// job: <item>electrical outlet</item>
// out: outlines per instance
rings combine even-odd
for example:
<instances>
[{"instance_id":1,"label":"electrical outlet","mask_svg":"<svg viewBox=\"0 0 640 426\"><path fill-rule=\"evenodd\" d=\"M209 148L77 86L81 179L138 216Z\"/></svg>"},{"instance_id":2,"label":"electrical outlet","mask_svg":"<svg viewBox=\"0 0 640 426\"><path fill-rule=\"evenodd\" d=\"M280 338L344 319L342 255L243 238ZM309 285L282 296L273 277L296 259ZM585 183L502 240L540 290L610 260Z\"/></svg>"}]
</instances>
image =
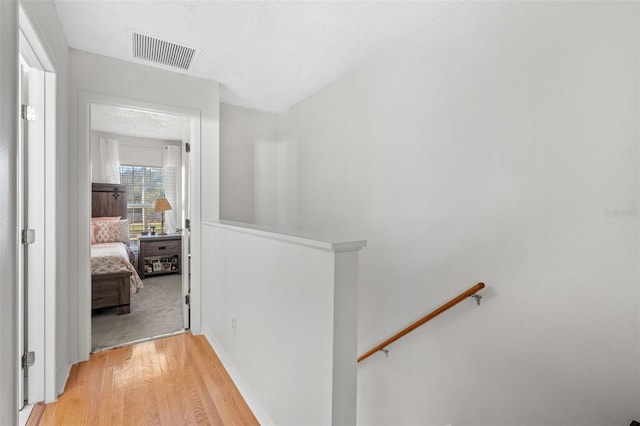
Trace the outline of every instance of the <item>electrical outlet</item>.
<instances>
[{"instance_id":1,"label":"electrical outlet","mask_svg":"<svg viewBox=\"0 0 640 426\"><path fill-rule=\"evenodd\" d=\"M234 314L231 319L231 327L234 333L234 335L237 331L237 318Z\"/></svg>"}]
</instances>

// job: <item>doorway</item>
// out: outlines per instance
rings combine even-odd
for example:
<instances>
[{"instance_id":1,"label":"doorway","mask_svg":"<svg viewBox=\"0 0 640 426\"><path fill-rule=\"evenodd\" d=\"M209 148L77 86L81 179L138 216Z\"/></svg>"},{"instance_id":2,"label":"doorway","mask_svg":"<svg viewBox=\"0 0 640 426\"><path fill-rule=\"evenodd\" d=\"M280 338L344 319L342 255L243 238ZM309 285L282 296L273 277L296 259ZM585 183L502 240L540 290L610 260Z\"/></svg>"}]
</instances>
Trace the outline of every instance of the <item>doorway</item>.
<instances>
[{"instance_id":1,"label":"doorway","mask_svg":"<svg viewBox=\"0 0 640 426\"><path fill-rule=\"evenodd\" d=\"M18 127L17 206L18 229L21 235L17 242L18 266L18 374L18 410L39 401L53 402L56 396L55 380L56 286L56 81L55 68L26 14L20 5L19 10L19 105L21 119Z\"/></svg>"},{"instance_id":2,"label":"doorway","mask_svg":"<svg viewBox=\"0 0 640 426\"><path fill-rule=\"evenodd\" d=\"M138 110L171 114L186 117L188 121L188 133L191 146L190 154L182 157L188 164L188 174L184 179L188 186L187 191L190 195L188 202L184 204L185 220L190 219L190 226L187 232L184 225L183 230L186 234L182 244L183 262L187 263L183 270L188 272L189 288L182 288L186 295L196 295L189 299L189 309L183 312L189 320L190 329L199 330L201 282L199 271L201 259L198 249L200 242L200 211L199 186L201 171L199 156L201 144L201 112L197 110L91 92L79 91L78 116L79 138L86 141L91 140L91 104L111 105ZM83 190L78 193L78 220L79 226L77 230L78 266L79 285L77 293L77 313L78 361L87 361L91 352L91 301L92 297L90 261L91 199L91 147L89 142L78 146L78 179Z\"/></svg>"},{"instance_id":3,"label":"doorway","mask_svg":"<svg viewBox=\"0 0 640 426\"><path fill-rule=\"evenodd\" d=\"M92 235L91 256L92 278L91 335L91 352L98 351L157 337L181 332L189 328L190 313L188 300L190 288L189 260L190 232L187 220L190 216L189 151L192 138L191 116L107 102L96 102L89 104L91 169L90 173L92 185L117 184L126 202L125 215L103 217L92 209ZM98 229L115 226L110 220L121 222L128 230L128 236L122 240L129 249L132 278L130 303L126 313L122 314L120 308L111 307L96 309L94 274L100 268L99 263L109 258L102 259L103 249L111 244Z\"/></svg>"}]
</instances>

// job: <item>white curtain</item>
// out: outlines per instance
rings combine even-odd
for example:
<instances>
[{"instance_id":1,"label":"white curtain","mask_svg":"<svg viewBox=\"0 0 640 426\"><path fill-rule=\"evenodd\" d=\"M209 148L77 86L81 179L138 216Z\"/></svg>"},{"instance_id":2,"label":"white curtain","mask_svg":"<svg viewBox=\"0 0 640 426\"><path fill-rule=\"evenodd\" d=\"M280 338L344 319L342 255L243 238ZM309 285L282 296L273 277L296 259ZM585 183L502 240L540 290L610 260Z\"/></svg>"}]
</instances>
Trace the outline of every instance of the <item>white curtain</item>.
<instances>
[{"instance_id":1,"label":"white curtain","mask_svg":"<svg viewBox=\"0 0 640 426\"><path fill-rule=\"evenodd\" d=\"M181 206L181 196L179 182L179 173L181 170L181 147L173 145L165 145L163 148L163 164L164 186L165 196L171 205L173 209L165 212L165 219L166 233L173 233L179 225Z\"/></svg>"},{"instance_id":2,"label":"white curtain","mask_svg":"<svg viewBox=\"0 0 640 426\"><path fill-rule=\"evenodd\" d=\"M100 154L102 170L102 178L96 181L98 182L107 183L120 184L120 161L119 144L117 140L113 139L106 139L100 138L99 140Z\"/></svg>"}]
</instances>

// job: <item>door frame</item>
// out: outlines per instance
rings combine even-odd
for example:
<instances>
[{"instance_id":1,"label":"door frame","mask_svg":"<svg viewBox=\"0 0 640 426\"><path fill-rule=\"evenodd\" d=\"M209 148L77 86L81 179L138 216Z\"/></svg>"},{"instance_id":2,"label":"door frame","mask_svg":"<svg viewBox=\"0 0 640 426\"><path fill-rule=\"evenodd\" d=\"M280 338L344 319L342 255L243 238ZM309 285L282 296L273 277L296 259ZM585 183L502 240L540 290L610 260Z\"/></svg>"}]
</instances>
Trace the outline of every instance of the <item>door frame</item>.
<instances>
[{"instance_id":1,"label":"door frame","mask_svg":"<svg viewBox=\"0 0 640 426\"><path fill-rule=\"evenodd\" d=\"M201 139L201 112L197 110L97 93L81 91L79 95L78 118L78 130L79 140L88 142L79 144L77 166L80 185L78 223L78 245L79 249L78 266L79 270L78 307L78 329L79 361L88 360L91 352L91 292L90 253L91 177L91 104L101 104L182 116L190 119L190 136L191 152L187 157L189 161L189 179L191 185L188 203L191 227L190 232L183 231L183 245L190 244L191 248L190 268L183 271L183 289L185 281L190 280L191 292L191 329L197 333L200 330L194 330L194 318L200 318L200 261L200 179L201 167L199 159ZM190 235L190 241L185 241L185 234ZM184 258L183 265L188 261Z\"/></svg>"},{"instance_id":2,"label":"door frame","mask_svg":"<svg viewBox=\"0 0 640 426\"><path fill-rule=\"evenodd\" d=\"M19 53L36 74L35 78L30 77L29 103L36 103L38 119L35 129L39 137L37 151L42 147L41 162L45 169L40 173L42 184L36 196L45 210L38 212L37 222L42 229L36 229L36 242L42 242L41 252L43 264L38 267L42 279L29 283L26 304L27 343L28 349L35 352L36 356L34 367L29 370L29 385L25 396L29 404L42 401L53 402L57 398L56 385L56 326L57 258L56 211L57 171L56 154L57 150L56 123L56 103L57 99L56 78L57 65L38 35L22 4L19 3L18 11L19 43ZM24 221L18 218L20 225ZM34 87L38 91L33 94ZM18 241L22 250L22 243Z\"/></svg>"}]
</instances>

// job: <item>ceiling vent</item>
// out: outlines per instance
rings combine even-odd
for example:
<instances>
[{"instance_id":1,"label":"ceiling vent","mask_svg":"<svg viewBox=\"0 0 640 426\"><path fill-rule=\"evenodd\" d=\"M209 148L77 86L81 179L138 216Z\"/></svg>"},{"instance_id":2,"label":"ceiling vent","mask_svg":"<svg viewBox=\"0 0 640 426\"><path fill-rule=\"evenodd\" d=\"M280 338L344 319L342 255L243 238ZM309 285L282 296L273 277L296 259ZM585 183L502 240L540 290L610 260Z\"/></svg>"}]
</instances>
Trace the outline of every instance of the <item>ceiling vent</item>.
<instances>
[{"instance_id":1,"label":"ceiling vent","mask_svg":"<svg viewBox=\"0 0 640 426\"><path fill-rule=\"evenodd\" d=\"M193 48L132 31L132 54L134 58L155 63L156 64L176 68L183 70L188 70L195 61L198 51Z\"/></svg>"}]
</instances>

